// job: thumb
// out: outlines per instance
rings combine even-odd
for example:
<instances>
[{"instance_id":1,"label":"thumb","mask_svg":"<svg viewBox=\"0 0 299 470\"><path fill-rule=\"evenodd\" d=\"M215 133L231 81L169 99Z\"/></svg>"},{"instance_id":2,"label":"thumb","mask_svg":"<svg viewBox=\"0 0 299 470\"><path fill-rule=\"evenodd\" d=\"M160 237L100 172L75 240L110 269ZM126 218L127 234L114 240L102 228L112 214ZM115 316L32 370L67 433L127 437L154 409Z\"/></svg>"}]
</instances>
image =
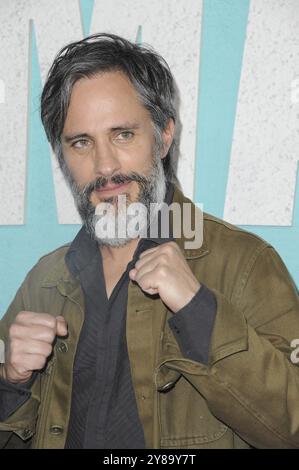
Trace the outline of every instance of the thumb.
<instances>
[{"instance_id":1,"label":"thumb","mask_svg":"<svg viewBox=\"0 0 299 470\"><path fill-rule=\"evenodd\" d=\"M62 316L57 316L56 319L56 332L57 336L66 336L68 332L67 325L66 321L65 320Z\"/></svg>"}]
</instances>

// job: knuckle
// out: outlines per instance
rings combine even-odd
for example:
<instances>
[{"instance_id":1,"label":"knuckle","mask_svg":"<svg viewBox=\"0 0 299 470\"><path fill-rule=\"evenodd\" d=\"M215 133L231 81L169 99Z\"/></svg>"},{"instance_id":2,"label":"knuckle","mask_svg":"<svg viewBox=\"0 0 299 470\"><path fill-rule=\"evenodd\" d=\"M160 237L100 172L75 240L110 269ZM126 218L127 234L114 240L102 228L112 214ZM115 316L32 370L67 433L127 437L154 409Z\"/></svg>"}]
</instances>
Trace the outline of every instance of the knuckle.
<instances>
[{"instance_id":1,"label":"knuckle","mask_svg":"<svg viewBox=\"0 0 299 470\"><path fill-rule=\"evenodd\" d=\"M167 264L168 260L168 256L167 253L162 253L160 257L160 262L163 263Z\"/></svg>"},{"instance_id":2,"label":"knuckle","mask_svg":"<svg viewBox=\"0 0 299 470\"><path fill-rule=\"evenodd\" d=\"M18 352L19 348L19 342L16 340L12 341L11 341L9 345L9 355L10 357L14 357Z\"/></svg>"},{"instance_id":3,"label":"knuckle","mask_svg":"<svg viewBox=\"0 0 299 470\"><path fill-rule=\"evenodd\" d=\"M167 277L167 267L163 265L159 267L159 275L162 277Z\"/></svg>"},{"instance_id":4,"label":"knuckle","mask_svg":"<svg viewBox=\"0 0 299 470\"><path fill-rule=\"evenodd\" d=\"M53 349L52 345L44 343L46 344L43 347L43 354L46 358L51 354Z\"/></svg>"},{"instance_id":5,"label":"knuckle","mask_svg":"<svg viewBox=\"0 0 299 470\"><path fill-rule=\"evenodd\" d=\"M177 243L174 241L170 241L168 244L173 248L177 249L178 247Z\"/></svg>"},{"instance_id":6,"label":"knuckle","mask_svg":"<svg viewBox=\"0 0 299 470\"><path fill-rule=\"evenodd\" d=\"M42 334L42 339L48 343L51 344L53 341L56 335L56 329L47 327L43 329Z\"/></svg>"},{"instance_id":7,"label":"knuckle","mask_svg":"<svg viewBox=\"0 0 299 470\"><path fill-rule=\"evenodd\" d=\"M138 281L138 282L141 287L145 287L145 283L146 284L148 280L148 276L149 275L145 274L139 278Z\"/></svg>"},{"instance_id":8,"label":"knuckle","mask_svg":"<svg viewBox=\"0 0 299 470\"><path fill-rule=\"evenodd\" d=\"M46 357L42 356L44 355L36 354L27 356L24 362L23 368L30 371L42 369L46 361Z\"/></svg>"},{"instance_id":9,"label":"knuckle","mask_svg":"<svg viewBox=\"0 0 299 470\"><path fill-rule=\"evenodd\" d=\"M135 268L138 269L139 269L139 268L141 264L141 260L138 260L135 264Z\"/></svg>"},{"instance_id":10,"label":"knuckle","mask_svg":"<svg viewBox=\"0 0 299 470\"><path fill-rule=\"evenodd\" d=\"M47 315L48 316L44 317L45 322L44 322L47 327L51 329L55 329L56 327L56 318L52 316L47 314Z\"/></svg>"},{"instance_id":11,"label":"knuckle","mask_svg":"<svg viewBox=\"0 0 299 470\"><path fill-rule=\"evenodd\" d=\"M29 315L29 312L25 311L20 311L16 316L16 321L23 321L27 319Z\"/></svg>"},{"instance_id":12,"label":"knuckle","mask_svg":"<svg viewBox=\"0 0 299 470\"><path fill-rule=\"evenodd\" d=\"M14 323L9 327L9 336L10 338L14 338L14 337L18 336L19 330L18 324Z\"/></svg>"},{"instance_id":13,"label":"knuckle","mask_svg":"<svg viewBox=\"0 0 299 470\"><path fill-rule=\"evenodd\" d=\"M21 361L22 358L21 358L19 354L15 353L10 357L10 361L9 361L13 368L18 371L20 367Z\"/></svg>"},{"instance_id":14,"label":"knuckle","mask_svg":"<svg viewBox=\"0 0 299 470\"><path fill-rule=\"evenodd\" d=\"M34 368L38 369L38 370L43 368L45 366L46 362L46 359L48 358L41 356L36 356L35 362L35 366Z\"/></svg>"},{"instance_id":15,"label":"knuckle","mask_svg":"<svg viewBox=\"0 0 299 470\"><path fill-rule=\"evenodd\" d=\"M163 252L168 255L172 253L173 253L174 249L173 242L168 242L163 245Z\"/></svg>"},{"instance_id":16,"label":"knuckle","mask_svg":"<svg viewBox=\"0 0 299 470\"><path fill-rule=\"evenodd\" d=\"M168 243L170 244L168 244L171 251L172 252L176 252L180 249L179 248L176 242L172 241L170 242Z\"/></svg>"}]
</instances>

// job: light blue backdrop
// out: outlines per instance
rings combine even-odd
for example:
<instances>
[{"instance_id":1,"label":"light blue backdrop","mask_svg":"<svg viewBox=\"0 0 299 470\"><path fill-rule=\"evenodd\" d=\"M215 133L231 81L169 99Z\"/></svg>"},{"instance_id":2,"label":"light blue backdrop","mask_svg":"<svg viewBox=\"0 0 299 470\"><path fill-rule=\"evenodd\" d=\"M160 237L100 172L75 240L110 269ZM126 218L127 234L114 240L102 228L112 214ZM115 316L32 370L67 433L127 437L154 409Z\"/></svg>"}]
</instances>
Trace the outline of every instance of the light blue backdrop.
<instances>
[{"instance_id":1,"label":"light blue backdrop","mask_svg":"<svg viewBox=\"0 0 299 470\"><path fill-rule=\"evenodd\" d=\"M204 210L222 218L223 213L238 92L250 0L205 0L203 14L199 87L199 96L195 185L195 201L204 203ZM0 259L1 263L0 276L0 318L4 313L18 287L28 271L42 255L73 239L79 229L79 225L58 225L49 149L39 116L39 98L41 91L41 82L33 23L31 29L31 71L29 105L28 158L25 226L0 226ZM297 178L296 202L292 227L252 226L243 228L254 232L271 242L281 255L299 286L299 258L296 251L299 234L299 195ZM81 0L82 19L84 34L88 35L94 0Z\"/></svg>"}]
</instances>

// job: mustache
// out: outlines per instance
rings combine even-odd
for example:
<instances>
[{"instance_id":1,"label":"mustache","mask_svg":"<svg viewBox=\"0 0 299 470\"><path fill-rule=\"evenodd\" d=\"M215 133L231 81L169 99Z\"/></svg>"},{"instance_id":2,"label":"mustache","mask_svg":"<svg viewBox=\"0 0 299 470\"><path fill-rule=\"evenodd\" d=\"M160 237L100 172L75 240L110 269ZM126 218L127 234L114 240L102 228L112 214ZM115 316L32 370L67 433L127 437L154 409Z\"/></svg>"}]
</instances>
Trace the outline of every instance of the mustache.
<instances>
[{"instance_id":1,"label":"mustache","mask_svg":"<svg viewBox=\"0 0 299 470\"><path fill-rule=\"evenodd\" d=\"M82 193L85 197L89 197L92 192L99 189L104 188L108 183L117 184L121 184L129 182L134 181L138 183L143 187L145 187L148 180L145 176L135 172L132 172L126 175L124 174L119 174L115 175L110 178L104 177L102 176L84 186Z\"/></svg>"}]
</instances>

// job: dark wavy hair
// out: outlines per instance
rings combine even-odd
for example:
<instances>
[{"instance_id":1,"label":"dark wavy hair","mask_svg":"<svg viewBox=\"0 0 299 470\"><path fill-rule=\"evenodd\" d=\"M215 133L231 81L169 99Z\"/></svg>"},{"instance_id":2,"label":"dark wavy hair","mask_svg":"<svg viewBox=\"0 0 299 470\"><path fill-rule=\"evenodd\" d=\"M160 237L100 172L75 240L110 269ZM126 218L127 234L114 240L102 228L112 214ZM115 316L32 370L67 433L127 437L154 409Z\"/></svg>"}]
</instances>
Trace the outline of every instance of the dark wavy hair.
<instances>
[{"instance_id":1,"label":"dark wavy hair","mask_svg":"<svg viewBox=\"0 0 299 470\"><path fill-rule=\"evenodd\" d=\"M162 132L166 127L170 118L176 121L176 113L174 105L175 95L174 80L166 61L149 46L135 44L123 38L113 34L100 33L92 35L80 41L72 43L62 48L57 55L48 73L41 97L41 118L48 139L58 159L60 167L64 170L65 166L61 143L61 136L70 100L72 89L76 81L82 78L91 77L101 72L120 71L128 77L138 93L145 108L150 112L155 130L156 138L161 142ZM176 181L172 157L174 146L173 142L167 155L163 160L164 171L167 181Z\"/></svg>"}]
</instances>

